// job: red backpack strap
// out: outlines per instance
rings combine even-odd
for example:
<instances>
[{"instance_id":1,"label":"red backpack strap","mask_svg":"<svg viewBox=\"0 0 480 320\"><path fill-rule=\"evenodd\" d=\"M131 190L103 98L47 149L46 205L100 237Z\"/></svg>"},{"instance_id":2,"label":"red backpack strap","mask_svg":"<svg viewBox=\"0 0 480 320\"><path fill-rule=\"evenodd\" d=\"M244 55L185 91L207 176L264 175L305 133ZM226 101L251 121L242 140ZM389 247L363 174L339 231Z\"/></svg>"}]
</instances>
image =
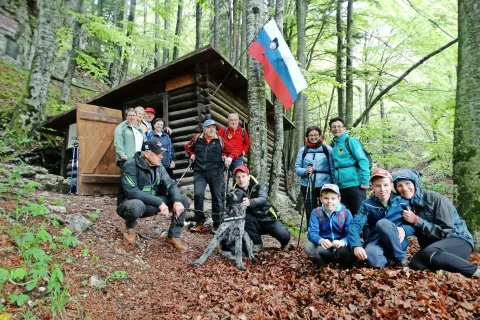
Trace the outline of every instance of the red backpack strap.
<instances>
[{"instance_id":1,"label":"red backpack strap","mask_svg":"<svg viewBox=\"0 0 480 320\"><path fill-rule=\"evenodd\" d=\"M343 231L343 226L346 220L346 207L344 207L343 214L343 221L340 220L342 220L340 215L337 215L337 218L340 231L344 232Z\"/></svg>"}]
</instances>

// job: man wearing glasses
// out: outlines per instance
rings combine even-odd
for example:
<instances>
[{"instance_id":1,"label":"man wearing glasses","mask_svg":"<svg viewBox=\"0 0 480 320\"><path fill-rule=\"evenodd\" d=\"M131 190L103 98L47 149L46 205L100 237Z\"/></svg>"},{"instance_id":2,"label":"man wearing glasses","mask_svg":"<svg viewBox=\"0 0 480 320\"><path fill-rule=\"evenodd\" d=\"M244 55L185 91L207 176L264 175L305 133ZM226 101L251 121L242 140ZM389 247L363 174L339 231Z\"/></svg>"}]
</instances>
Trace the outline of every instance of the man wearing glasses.
<instances>
[{"instance_id":1,"label":"man wearing glasses","mask_svg":"<svg viewBox=\"0 0 480 320\"><path fill-rule=\"evenodd\" d=\"M350 137L346 129L343 118L336 117L329 121L330 130L334 137L334 143L332 153L335 168L334 172L336 183L340 189L342 203L350 210L353 215L356 215L361 204L366 198L366 191L369 187L369 179L370 175L369 162L367 157L363 151L360 141L356 138ZM364 240L368 235L368 230L364 229ZM349 147L345 146L348 141Z\"/></svg>"}]
</instances>

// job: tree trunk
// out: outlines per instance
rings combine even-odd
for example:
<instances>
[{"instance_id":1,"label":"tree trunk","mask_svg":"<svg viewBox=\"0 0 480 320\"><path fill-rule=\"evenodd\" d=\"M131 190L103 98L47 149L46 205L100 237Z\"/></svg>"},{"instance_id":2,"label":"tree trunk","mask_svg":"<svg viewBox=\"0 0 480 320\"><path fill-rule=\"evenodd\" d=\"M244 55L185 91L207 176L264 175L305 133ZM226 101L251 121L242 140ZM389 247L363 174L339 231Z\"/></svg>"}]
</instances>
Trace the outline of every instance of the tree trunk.
<instances>
[{"instance_id":1,"label":"tree trunk","mask_svg":"<svg viewBox=\"0 0 480 320\"><path fill-rule=\"evenodd\" d=\"M241 54L245 55L241 57L240 64L240 70L245 73L245 62L247 59L247 55L243 53L246 51L247 45L247 39L246 35L247 25L247 0L242 0L242 17L241 38L241 46L240 50Z\"/></svg>"},{"instance_id":2,"label":"tree trunk","mask_svg":"<svg viewBox=\"0 0 480 320\"><path fill-rule=\"evenodd\" d=\"M238 36L239 18L239 11L238 9L239 5L237 0L233 0L233 34L232 36L233 40L232 44L233 48L233 59L234 63L236 63L238 59L239 55L239 40Z\"/></svg>"},{"instance_id":3,"label":"tree trunk","mask_svg":"<svg viewBox=\"0 0 480 320\"><path fill-rule=\"evenodd\" d=\"M219 27L218 29L219 22L218 20L220 12L219 2L218 1L220 0L213 0L214 10L213 15L214 13L213 20L213 47L217 49L219 48Z\"/></svg>"},{"instance_id":4,"label":"tree trunk","mask_svg":"<svg viewBox=\"0 0 480 320\"><path fill-rule=\"evenodd\" d=\"M116 55L110 67L109 77L112 88L118 86L121 81L121 57L122 59L124 49L119 45L115 44ZM122 29L124 28L123 23L124 17L125 1L120 0L116 2L114 18L114 22L117 28Z\"/></svg>"},{"instance_id":5,"label":"tree trunk","mask_svg":"<svg viewBox=\"0 0 480 320\"><path fill-rule=\"evenodd\" d=\"M343 38L342 13L342 0L336 0L337 2L336 22L337 34L337 41L336 64L336 77L337 85L338 113L339 117L344 118L345 116L344 88L343 67L343 49L344 51Z\"/></svg>"},{"instance_id":6,"label":"tree trunk","mask_svg":"<svg viewBox=\"0 0 480 320\"><path fill-rule=\"evenodd\" d=\"M196 40L195 49L199 49L202 45L201 32L201 25L202 11L202 7L199 1L196 4Z\"/></svg>"},{"instance_id":7,"label":"tree trunk","mask_svg":"<svg viewBox=\"0 0 480 320\"><path fill-rule=\"evenodd\" d=\"M352 37L353 33L353 0L348 0L347 15L347 23L346 46L346 92L345 115L345 119L347 127L350 127L353 122L353 56L352 58L353 50L353 41Z\"/></svg>"},{"instance_id":8,"label":"tree trunk","mask_svg":"<svg viewBox=\"0 0 480 320\"><path fill-rule=\"evenodd\" d=\"M167 45L164 46L163 55L163 64L165 64L169 62L169 48L170 28L170 19L169 19L171 11L170 4L170 0L165 0L165 9L168 13L166 19L164 20L165 38Z\"/></svg>"},{"instance_id":9,"label":"tree trunk","mask_svg":"<svg viewBox=\"0 0 480 320\"><path fill-rule=\"evenodd\" d=\"M270 173L269 188L269 198L275 205L279 187L283 164L282 161L277 160L283 158L284 137L283 122L283 106L278 99L274 98L273 100L274 104L274 143L272 159L273 159ZM283 35L284 4L282 0L276 0L275 20L280 31Z\"/></svg>"},{"instance_id":10,"label":"tree trunk","mask_svg":"<svg viewBox=\"0 0 480 320\"><path fill-rule=\"evenodd\" d=\"M294 106L294 122L296 127L295 132L295 142L292 154L292 158L290 163L293 163L293 158L295 155L297 150L304 145L305 120L307 119L307 114L305 102L305 95L301 92L300 92ZM300 64L300 68L304 70L306 59L305 55L306 41L305 33L306 19L306 0L298 0L296 3L296 7L297 15L296 13L297 27L297 58Z\"/></svg>"},{"instance_id":11,"label":"tree trunk","mask_svg":"<svg viewBox=\"0 0 480 320\"><path fill-rule=\"evenodd\" d=\"M68 104L68 101L70 93L70 87L75 70L76 64L77 50L79 49L81 25L78 19L74 17L73 31L72 46L70 54L70 58L68 63L67 70L64 80L59 101L63 104ZM77 0L77 3L75 11L81 15L83 15L84 7L84 0Z\"/></svg>"},{"instance_id":12,"label":"tree trunk","mask_svg":"<svg viewBox=\"0 0 480 320\"><path fill-rule=\"evenodd\" d=\"M155 33L154 31L155 43L154 53L155 57L154 62L154 67L157 68L162 64L162 61L160 53L160 47L159 43L160 39L160 34L159 30L160 26L160 16L158 12L157 12L159 5L160 5L159 0L155 0L155 7L156 5L157 9L155 12Z\"/></svg>"},{"instance_id":13,"label":"tree trunk","mask_svg":"<svg viewBox=\"0 0 480 320\"><path fill-rule=\"evenodd\" d=\"M249 131L251 142L251 146L249 154L249 166L252 174L265 182L267 177L265 168L266 164L264 160L266 157L266 133L265 124L261 122L265 117L266 111L265 88L263 69L259 62L248 55L247 61L248 75L248 91L249 123ZM247 0L247 28L246 33L248 44L252 41L263 24L263 0Z\"/></svg>"},{"instance_id":14,"label":"tree trunk","mask_svg":"<svg viewBox=\"0 0 480 320\"><path fill-rule=\"evenodd\" d=\"M129 56L132 54L131 50L131 45L127 43L124 53L122 69L121 74L121 82L123 82L127 80L128 76L128 70L130 61ZM129 22L127 26L127 37L132 37L134 30L135 19L136 7L136 0L130 0L130 9L128 19Z\"/></svg>"},{"instance_id":15,"label":"tree trunk","mask_svg":"<svg viewBox=\"0 0 480 320\"><path fill-rule=\"evenodd\" d=\"M15 108L12 108L3 118L10 130L17 136L32 137L35 131L42 122L45 116L44 111L48 96L48 87L50 83L52 66L57 47L57 41L56 32L59 22L60 16L59 11L60 5L60 1L56 0L41 1L38 19L38 26L36 40L36 48L28 80L27 79L26 91Z\"/></svg>"},{"instance_id":16,"label":"tree trunk","mask_svg":"<svg viewBox=\"0 0 480 320\"><path fill-rule=\"evenodd\" d=\"M480 7L476 0L459 0L458 21L458 33L459 37L458 54L458 72L454 134L453 165L453 177L455 188L455 204L461 216L466 220L470 230L476 239L477 247L480 240L480 159L480 98L480 19Z\"/></svg>"},{"instance_id":17,"label":"tree trunk","mask_svg":"<svg viewBox=\"0 0 480 320\"><path fill-rule=\"evenodd\" d=\"M176 21L175 37L174 42L173 58L174 60L178 58L179 54L179 39L181 32L182 25L183 11L183 0L178 0L177 23Z\"/></svg>"},{"instance_id":18,"label":"tree trunk","mask_svg":"<svg viewBox=\"0 0 480 320\"><path fill-rule=\"evenodd\" d=\"M232 36L233 22L232 11L232 7L231 0L227 0L227 21L226 26L227 32L226 37L226 41L227 57L229 61L233 61Z\"/></svg>"},{"instance_id":19,"label":"tree trunk","mask_svg":"<svg viewBox=\"0 0 480 320\"><path fill-rule=\"evenodd\" d=\"M148 0L143 0L144 2L144 6L143 25L143 35L146 39L147 35L147 20L148 4ZM143 66L141 67L142 73L147 71L149 68L149 64L148 62L149 58L149 53L143 49L142 50Z\"/></svg>"}]
</instances>

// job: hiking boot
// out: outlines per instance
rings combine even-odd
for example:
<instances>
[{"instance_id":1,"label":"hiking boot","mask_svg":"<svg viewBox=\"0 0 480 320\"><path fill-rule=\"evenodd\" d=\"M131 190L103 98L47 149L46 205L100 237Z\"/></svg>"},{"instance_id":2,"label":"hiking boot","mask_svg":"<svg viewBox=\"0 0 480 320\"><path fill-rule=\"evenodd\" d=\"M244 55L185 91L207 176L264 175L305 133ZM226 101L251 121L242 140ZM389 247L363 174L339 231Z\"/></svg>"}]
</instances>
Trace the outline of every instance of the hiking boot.
<instances>
[{"instance_id":1,"label":"hiking boot","mask_svg":"<svg viewBox=\"0 0 480 320\"><path fill-rule=\"evenodd\" d=\"M397 267L408 267L409 265L409 261L408 263L407 259L401 260L397 260L395 258L392 262L392 266Z\"/></svg>"},{"instance_id":2,"label":"hiking boot","mask_svg":"<svg viewBox=\"0 0 480 320\"><path fill-rule=\"evenodd\" d=\"M130 244L134 244L136 240L136 235L133 228L126 228L123 234L123 236L124 240Z\"/></svg>"},{"instance_id":3,"label":"hiking boot","mask_svg":"<svg viewBox=\"0 0 480 320\"><path fill-rule=\"evenodd\" d=\"M197 225L189 230L192 232L197 233L206 233L210 230L209 229L205 224L204 222L199 222L201 223L197 223Z\"/></svg>"},{"instance_id":4,"label":"hiking boot","mask_svg":"<svg viewBox=\"0 0 480 320\"><path fill-rule=\"evenodd\" d=\"M480 267L479 268L478 267L476 271L472 276L472 278L480 278Z\"/></svg>"},{"instance_id":5,"label":"hiking boot","mask_svg":"<svg viewBox=\"0 0 480 320\"><path fill-rule=\"evenodd\" d=\"M252 247L252 252L254 253L258 253L262 250L263 246L263 244L254 244Z\"/></svg>"},{"instance_id":6,"label":"hiking boot","mask_svg":"<svg viewBox=\"0 0 480 320\"><path fill-rule=\"evenodd\" d=\"M178 238L168 238L168 236L165 240L165 242L171 245L181 253L185 252L186 251L186 247L183 246L180 242Z\"/></svg>"},{"instance_id":7,"label":"hiking boot","mask_svg":"<svg viewBox=\"0 0 480 320\"><path fill-rule=\"evenodd\" d=\"M291 247L292 249L292 245L289 241L289 243L285 244L287 245L281 246L281 250L286 251L290 251Z\"/></svg>"}]
</instances>

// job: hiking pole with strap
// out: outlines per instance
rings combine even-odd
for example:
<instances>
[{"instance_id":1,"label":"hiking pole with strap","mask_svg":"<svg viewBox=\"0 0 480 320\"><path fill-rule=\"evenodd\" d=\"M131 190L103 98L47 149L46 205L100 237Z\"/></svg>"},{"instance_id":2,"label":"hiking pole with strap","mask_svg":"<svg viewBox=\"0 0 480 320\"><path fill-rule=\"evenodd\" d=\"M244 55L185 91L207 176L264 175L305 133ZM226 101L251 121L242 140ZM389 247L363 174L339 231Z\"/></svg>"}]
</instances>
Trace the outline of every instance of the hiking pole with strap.
<instances>
[{"instance_id":1,"label":"hiking pole with strap","mask_svg":"<svg viewBox=\"0 0 480 320\"><path fill-rule=\"evenodd\" d=\"M76 148L75 143L74 143L72 147L72 158L71 165L70 180L69 193L72 193L73 175L73 172L75 165ZM77 170L77 175L78 173L78 168ZM75 137L74 139L76 139Z\"/></svg>"},{"instance_id":2,"label":"hiking pole with strap","mask_svg":"<svg viewBox=\"0 0 480 320\"><path fill-rule=\"evenodd\" d=\"M76 161L75 159L77 171L76 177L76 181L75 192L77 195L79 191L78 179L79 181L79 143L77 139L74 143L74 144L76 151Z\"/></svg>"},{"instance_id":3,"label":"hiking pole with strap","mask_svg":"<svg viewBox=\"0 0 480 320\"><path fill-rule=\"evenodd\" d=\"M298 239L297 244L297 248L299 245L302 232L303 224L304 212L306 217L306 213L307 207L306 209L307 199L310 198L310 208L311 206L311 173L307 175L308 179L306 191L304 209L301 213L301 221ZM311 164L308 165L311 166ZM308 221L307 224L308 226Z\"/></svg>"},{"instance_id":4,"label":"hiking pole with strap","mask_svg":"<svg viewBox=\"0 0 480 320\"><path fill-rule=\"evenodd\" d=\"M179 184L180 182L183 178L188 170L191 166L193 162L194 161L190 162L189 160L189 164L188 166L178 181Z\"/></svg>"}]
</instances>

